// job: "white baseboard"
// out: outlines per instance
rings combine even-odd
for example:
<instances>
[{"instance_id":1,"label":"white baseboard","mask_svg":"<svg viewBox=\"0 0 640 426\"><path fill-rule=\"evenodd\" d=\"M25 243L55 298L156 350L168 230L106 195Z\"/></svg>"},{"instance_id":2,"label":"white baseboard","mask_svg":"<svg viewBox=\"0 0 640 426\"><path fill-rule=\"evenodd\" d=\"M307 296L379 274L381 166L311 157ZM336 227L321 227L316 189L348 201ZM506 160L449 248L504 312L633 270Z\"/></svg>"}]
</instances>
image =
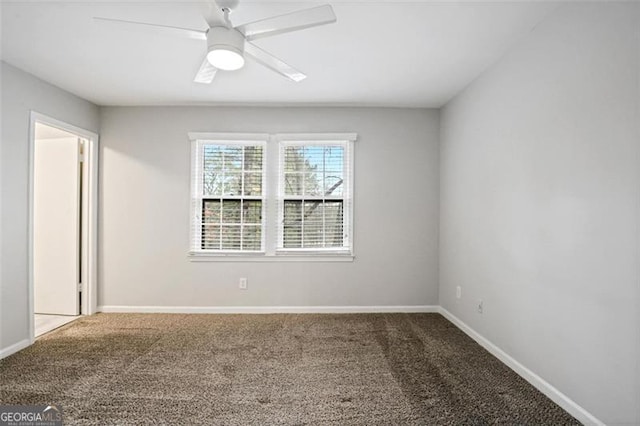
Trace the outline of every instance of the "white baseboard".
<instances>
[{"instance_id":1,"label":"white baseboard","mask_svg":"<svg viewBox=\"0 0 640 426\"><path fill-rule=\"evenodd\" d=\"M469 326L446 309L440 306L439 311L442 315L473 339L493 355L558 405L582 423L586 425L605 426L605 423L601 421L587 411L556 388L513 358L501 349Z\"/></svg>"},{"instance_id":2,"label":"white baseboard","mask_svg":"<svg viewBox=\"0 0 640 426\"><path fill-rule=\"evenodd\" d=\"M435 313L439 312L439 307L434 305L381 306L217 306L205 307L177 306L121 306L107 305L98 307L98 311L108 313L204 313L227 314L262 314L285 313Z\"/></svg>"},{"instance_id":3,"label":"white baseboard","mask_svg":"<svg viewBox=\"0 0 640 426\"><path fill-rule=\"evenodd\" d=\"M0 350L0 359L2 359L11 355L31 345L31 343L29 339L25 339L6 348Z\"/></svg>"}]
</instances>

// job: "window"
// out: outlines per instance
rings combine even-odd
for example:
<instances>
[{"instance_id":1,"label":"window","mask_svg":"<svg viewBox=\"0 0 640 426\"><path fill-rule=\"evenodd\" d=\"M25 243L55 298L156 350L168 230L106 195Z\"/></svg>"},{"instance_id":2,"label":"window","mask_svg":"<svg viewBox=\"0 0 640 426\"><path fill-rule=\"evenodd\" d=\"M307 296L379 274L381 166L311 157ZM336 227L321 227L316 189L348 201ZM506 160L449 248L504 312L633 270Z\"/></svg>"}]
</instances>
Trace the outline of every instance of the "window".
<instances>
[{"instance_id":1,"label":"window","mask_svg":"<svg viewBox=\"0 0 640 426\"><path fill-rule=\"evenodd\" d=\"M351 202L349 141L281 141L280 147L279 204L279 220L280 224L278 250L303 251L350 251L350 220L349 215Z\"/></svg>"},{"instance_id":2,"label":"window","mask_svg":"<svg viewBox=\"0 0 640 426\"><path fill-rule=\"evenodd\" d=\"M263 238L264 218L264 153L265 141L253 140L195 140L193 149L192 212L193 216L192 233L192 251L213 252L262 252L264 245Z\"/></svg>"},{"instance_id":3,"label":"window","mask_svg":"<svg viewBox=\"0 0 640 426\"><path fill-rule=\"evenodd\" d=\"M189 133L192 144L192 196L191 255L195 260L223 258L235 260L292 260L306 258L325 260L352 258L352 145L356 138L356 134L233 134Z\"/></svg>"}]
</instances>

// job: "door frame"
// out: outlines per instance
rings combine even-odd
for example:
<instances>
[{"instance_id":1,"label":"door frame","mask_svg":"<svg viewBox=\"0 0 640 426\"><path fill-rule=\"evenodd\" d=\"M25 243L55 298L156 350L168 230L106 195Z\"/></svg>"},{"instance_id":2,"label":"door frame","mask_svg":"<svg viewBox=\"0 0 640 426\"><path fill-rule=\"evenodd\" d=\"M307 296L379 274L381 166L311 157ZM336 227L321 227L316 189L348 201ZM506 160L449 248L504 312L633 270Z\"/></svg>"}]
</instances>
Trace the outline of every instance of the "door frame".
<instances>
[{"instance_id":1,"label":"door frame","mask_svg":"<svg viewBox=\"0 0 640 426\"><path fill-rule=\"evenodd\" d=\"M81 315L90 315L97 312L97 278L98 250L98 172L99 134L75 126L32 110L30 114L29 155L29 187L28 248L28 294L30 343L35 342L34 299L34 177L35 131L36 122L63 130L85 139L87 143L84 149L84 160L82 165L83 181L83 195L81 236L82 240L82 251L80 260L82 267L81 279L82 285Z\"/></svg>"}]
</instances>

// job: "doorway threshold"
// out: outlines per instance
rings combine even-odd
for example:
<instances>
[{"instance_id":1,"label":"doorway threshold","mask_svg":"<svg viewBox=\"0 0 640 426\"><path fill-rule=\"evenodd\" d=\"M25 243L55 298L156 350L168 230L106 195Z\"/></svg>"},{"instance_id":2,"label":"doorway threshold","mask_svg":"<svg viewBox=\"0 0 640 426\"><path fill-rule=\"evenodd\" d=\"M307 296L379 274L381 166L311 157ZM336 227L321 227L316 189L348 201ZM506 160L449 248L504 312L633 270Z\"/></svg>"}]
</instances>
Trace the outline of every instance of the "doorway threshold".
<instances>
[{"instance_id":1,"label":"doorway threshold","mask_svg":"<svg viewBox=\"0 0 640 426\"><path fill-rule=\"evenodd\" d=\"M55 315L45 314L35 314L35 337L38 337L62 326L81 317L79 316Z\"/></svg>"}]
</instances>

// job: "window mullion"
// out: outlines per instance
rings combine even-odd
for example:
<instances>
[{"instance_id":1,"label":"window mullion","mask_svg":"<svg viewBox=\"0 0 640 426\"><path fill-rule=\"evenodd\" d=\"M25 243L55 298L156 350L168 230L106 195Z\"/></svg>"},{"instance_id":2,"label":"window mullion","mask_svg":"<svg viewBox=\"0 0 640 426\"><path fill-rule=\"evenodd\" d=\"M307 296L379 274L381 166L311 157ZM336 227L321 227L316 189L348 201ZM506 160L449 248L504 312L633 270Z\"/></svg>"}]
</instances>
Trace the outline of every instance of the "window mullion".
<instances>
[{"instance_id":1,"label":"window mullion","mask_svg":"<svg viewBox=\"0 0 640 426\"><path fill-rule=\"evenodd\" d=\"M280 196L280 180L284 175L284 171L280 169L280 153L276 142L273 136L270 136L264 155L265 163L263 167L264 182L263 183L263 195L265 198L264 217L263 221L264 225L264 237L265 251L266 255L271 256L275 255L278 244L282 200Z\"/></svg>"}]
</instances>

